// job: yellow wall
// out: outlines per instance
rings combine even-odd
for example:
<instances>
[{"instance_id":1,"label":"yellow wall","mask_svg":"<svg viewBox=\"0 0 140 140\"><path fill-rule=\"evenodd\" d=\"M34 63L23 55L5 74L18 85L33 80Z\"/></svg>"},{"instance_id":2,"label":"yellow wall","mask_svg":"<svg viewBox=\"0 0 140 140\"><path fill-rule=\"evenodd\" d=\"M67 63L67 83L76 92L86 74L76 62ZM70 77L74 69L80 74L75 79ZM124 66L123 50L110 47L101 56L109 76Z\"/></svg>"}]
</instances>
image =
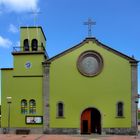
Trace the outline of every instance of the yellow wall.
<instances>
[{"instance_id":1,"label":"yellow wall","mask_svg":"<svg viewBox=\"0 0 140 140\"><path fill-rule=\"evenodd\" d=\"M52 61L50 68L50 127L55 128L80 128L80 119L82 111L89 107L93 107L98 109L100 111L102 119L102 127L104 128L127 127L131 127L131 70L130 66L129 61L108 51L94 43L90 42L85 44L81 47L59 58ZM94 77L85 77L79 73L76 66L77 60L80 54L88 50L93 50L97 52L102 56L104 65L102 72L98 75ZM121 100L124 104L124 118L116 118L116 103ZM57 118L57 106L56 106L59 101L62 101L64 104L64 118Z\"/></svg>"},{"instance_id":2,"label":"yellow wall","mask_svg":"<svg viewBox=\"0 0 140 140\"><path fill-rule=\"evenodd\" d=\"M21 75L19 76L23 75L21 76L27 75L31 75L29 76L34 75L42 75L42 63L44 60L44 56L41 54L34 54L36 55L32 54L33 55L25 54L27 55L23 54L25 55L15 55L14 58L14 76L18 76ZM26 62L30 62L31 64L31 68L27 69L25 66Z\"/></svg>"},{"instance_id":3,"label":"yellow wall","mask_svg":"<svg viewBox=\"0 0 140 140\"><path fill-rule=\"evenodd\" d=\"M11 110L11 119L10 126L13 127L42 127L42 125L30 125L25 123L25 116L27 115L31 115L32 117L32 114L29 114L29 100L34 99L36 102L36 114L33 115L38 116L42 116L43 114L43 100L42 96L43 90L43 76L42 63L44 60L44 54L31 54L33 55L27 54L23 54L19 55L14 55L14 69L12 70L2 70L2 127L7 127L8 123L8 108L6 98L8 96L12 97ZM21 114L21 101L22 99L26 99L28 103L28 113L26 114ZM24 66L27 61L31 63L32 67L28 69Z\"/></svg>"},{"instance_id":4,"label":"yellow wall","mask_svg":"<svg viewBox=\"0 0 140 140\"><path fill-rule=\"evenodd\" d=\"M11 110L11 116L10 127L37 127L35 126L41 127L41 125L26 125L25 120L25 116L27 115L31 115L32 117L32 114L29 114L29 100L31 99L35 99L36 101L36 114L33 115L38 115L42 116L43 112L42 105L42 77L17 77L13 78L12 75L13 70L7 70L3 71L2 69L2 122L2 127L7 127L8 125L8 106L7 102L6 97L12 97ZM28 102L28 114L21 114L21 101L22 99L26 99Z\"/></svg>"}]
</instances>

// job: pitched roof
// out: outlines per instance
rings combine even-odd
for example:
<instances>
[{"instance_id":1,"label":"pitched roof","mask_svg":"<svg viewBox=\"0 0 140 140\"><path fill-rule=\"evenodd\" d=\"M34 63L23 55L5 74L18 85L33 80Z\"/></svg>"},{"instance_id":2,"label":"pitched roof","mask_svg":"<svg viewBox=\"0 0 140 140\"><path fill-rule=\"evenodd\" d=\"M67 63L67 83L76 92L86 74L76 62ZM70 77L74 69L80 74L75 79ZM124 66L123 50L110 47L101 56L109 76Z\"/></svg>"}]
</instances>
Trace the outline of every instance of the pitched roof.
<instances>
[{"instance_id":1,"label":"pitched roof","mask_svg":"<svg viewBox=\"0 0 140 140\"><path fill-rule=\"evenodd\" d=\"M116 50L105 45L100 42L95 38L85 38L82 42L65 51L47 60L48 63L48 61L51 62L69 53L79 48L90 41L94 42L100 46L101 47L119 56L127 60L132 63L136 63L140 62L136 60L136 59L126 55Z\"/></svg>"}]
</instances>

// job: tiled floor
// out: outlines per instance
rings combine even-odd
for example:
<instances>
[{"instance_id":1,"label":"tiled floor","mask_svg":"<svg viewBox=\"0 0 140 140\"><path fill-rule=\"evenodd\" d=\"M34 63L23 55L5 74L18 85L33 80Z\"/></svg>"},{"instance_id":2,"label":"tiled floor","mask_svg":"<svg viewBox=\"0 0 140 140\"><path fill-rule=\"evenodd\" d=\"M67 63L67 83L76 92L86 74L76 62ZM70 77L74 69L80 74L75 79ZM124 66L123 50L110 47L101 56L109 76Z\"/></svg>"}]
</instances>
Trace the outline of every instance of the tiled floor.
<instances>
[{"instance_id":1,"label":"tiled floor","mask_svg":"<svg viewBox=\"0 0 140 140\"><path fill-rule=\"evenodd\" d=\"M5 134L0 134L0 140L140 140L140 136L122 136L112 135L112 136L106 135L102 136L104 135L96 136L98 135L48 135L38 134L22 135L7 134L3 135Z\"/></svg>"}]
</instances>

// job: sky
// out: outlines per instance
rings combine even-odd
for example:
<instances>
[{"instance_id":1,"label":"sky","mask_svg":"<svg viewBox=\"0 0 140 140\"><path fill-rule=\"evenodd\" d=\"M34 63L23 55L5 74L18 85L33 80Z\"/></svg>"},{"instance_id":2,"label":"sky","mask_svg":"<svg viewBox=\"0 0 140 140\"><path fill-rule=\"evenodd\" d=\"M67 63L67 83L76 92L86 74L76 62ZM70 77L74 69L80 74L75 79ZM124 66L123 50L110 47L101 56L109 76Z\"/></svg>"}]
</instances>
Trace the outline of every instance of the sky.
<instances>
[{"instance_id":1,"label":"sky","mask_svg":"<svg viewBox=\"0 0 140 140\"><path fill-rule=\"evenodd\" d=\"M140 60L140 0L0 0L0 68L9 68L13 67L13 58L11 54L13 47L20 46L19 42L20 38L20 30L19 30L21 26L42 26L42 27L47 39L46 45L47 45L46 49L50 58L68 49L83 41L88 35L87 28L83 23L89 18L90 18L97 23L92 28L92 35L97 39L104 44L125 54L129 56L134 55L135 59ZM138 93L140 93L140 65L138 68L139 77L138 75ZM36 16L32 13L38 13Z\"/></svg>"}]
</instances>

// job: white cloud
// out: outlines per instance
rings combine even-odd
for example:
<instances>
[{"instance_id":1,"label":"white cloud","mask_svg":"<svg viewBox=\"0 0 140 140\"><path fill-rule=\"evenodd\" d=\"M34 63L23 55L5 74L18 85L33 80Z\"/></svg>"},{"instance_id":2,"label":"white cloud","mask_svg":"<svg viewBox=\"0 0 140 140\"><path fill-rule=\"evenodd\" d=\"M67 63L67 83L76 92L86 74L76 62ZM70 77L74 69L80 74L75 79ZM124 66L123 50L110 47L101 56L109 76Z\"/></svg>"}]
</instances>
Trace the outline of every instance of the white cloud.
<instances>
[{"instance_id":1,"label":"white cloud","mask_svg":"<svg viewBox=\"0 0 140 140\"><path fill-rule=\"evenodd\" d=\"M2 38L4 37L0 36L0 47L4 48L8 48L12 46L12 42L8 39L6 38Z\"/></svg>"},{"instance_id":2,"label":"white cloud","mask_svg":"<svg viewBox=\"0 0 140 140\"><path fill-rule=\"evenodd\" d=\"M15 25L11 24L9 26L9 31L13 33L17 33L18 31L17 27Z\"/></svg>"},{"instance_id":3,"label":"white cloud","mask_svg":"<svg viewBox=\"0 0 140 140\"><path fill-rule=\"evenodd\" d=\"M39 9L37 5L38 5L38 1L40 0L0 0L0 6L2 6L8 10L10 11L19 12L25 12L33 10L31 11L37 11Z\"/></svg>"}]
</instances>

